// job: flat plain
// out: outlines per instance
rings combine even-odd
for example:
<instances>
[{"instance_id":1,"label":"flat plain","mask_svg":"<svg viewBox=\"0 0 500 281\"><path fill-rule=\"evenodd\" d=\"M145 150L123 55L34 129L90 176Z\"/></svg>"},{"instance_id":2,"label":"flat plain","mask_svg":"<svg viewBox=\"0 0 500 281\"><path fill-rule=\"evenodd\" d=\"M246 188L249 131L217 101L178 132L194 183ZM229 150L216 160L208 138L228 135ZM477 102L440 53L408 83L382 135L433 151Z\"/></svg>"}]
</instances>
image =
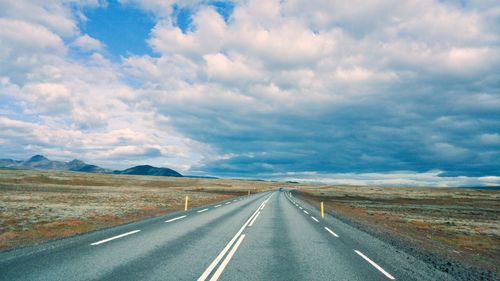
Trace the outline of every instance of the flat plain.
<instances>
[{"instance_id":1,"label":"flat plain","mask_svg":"<svg viewBox=\"0 0 500 281\"><path fill-rule=\"evenodd\" d=\"M32 170L0 170L0 251L37 244L52 239L60 238L183 210L185 197L189 197L190 208L212 203L239 196L280 187L298 188L296 195L317 207L322 200L327 212L388 242L445 272L457 270L466 271L471 277L494 281L500 273L497 263L500 258L500 191L458 188L395 187L322 185L242 180L163 177L101 174Z\"/></svg>"},{"instance_id":2,"label":"flat plain","mask_svg":"<svg viewBox=\"0 0 500 281\"><path fill-rule=\"evenodd\" d=\"M183 210L185 197L188 196L190 208L248 194L277 187L275 183L259 181L164 177L119 175L32 170L0 170L0 250L35 244L55 238L60 238L168 213Z\"/></svg>"}]
</instances>

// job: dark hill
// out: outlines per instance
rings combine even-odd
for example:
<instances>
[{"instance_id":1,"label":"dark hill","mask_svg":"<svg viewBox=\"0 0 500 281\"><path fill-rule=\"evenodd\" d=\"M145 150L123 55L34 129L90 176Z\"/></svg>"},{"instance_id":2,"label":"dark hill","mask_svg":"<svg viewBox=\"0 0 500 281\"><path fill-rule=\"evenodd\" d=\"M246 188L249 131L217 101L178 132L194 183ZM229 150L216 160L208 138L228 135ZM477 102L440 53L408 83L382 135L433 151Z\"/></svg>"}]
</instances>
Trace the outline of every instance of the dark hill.
<instances>
[{"instance_id":1,"label":"dark hill","mask_svg":"<svg viewBox=\"0 0 500 281\"><path fill-rule=\"evenodd\" d=\"M183 176L179 173L171 169L167 168L161 168L155 167L148 165L139 165L141 166L137 166L126 169L122 171L115 171L115 173L120 174L139 175L160 176L182 177Z\"/></svg>"},{"instance_id":2,"label":"dark hill","mask_svg":"<svg viewBox=\"0 0 500 281\"><path fill-rule=\"evenodd\" d=\"M36 163L45 162L49 161L49 159L42 155L35 155L33 156L29 159L23 162L26 163Z\"/></svg>"}]
</instances>

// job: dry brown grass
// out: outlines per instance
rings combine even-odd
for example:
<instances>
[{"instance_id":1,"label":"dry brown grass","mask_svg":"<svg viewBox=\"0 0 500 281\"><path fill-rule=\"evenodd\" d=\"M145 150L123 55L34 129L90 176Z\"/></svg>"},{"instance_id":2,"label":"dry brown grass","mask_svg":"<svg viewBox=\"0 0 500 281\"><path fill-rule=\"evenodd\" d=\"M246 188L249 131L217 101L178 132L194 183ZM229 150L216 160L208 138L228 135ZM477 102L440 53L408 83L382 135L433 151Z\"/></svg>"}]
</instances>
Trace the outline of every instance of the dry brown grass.
<instances>
[{"instance_id":1,"label":"dry brown grass","mask_svg":"<svg viewBox=\"0 0 500 281\"><path fill-rule=\"evenodd\" d=\"M141 176L92 174L50 171L24 171L0 171L0 249L5 249L34 244L51 239L63 237L176 211L183 210L185 196L189 196L191 208L246 194L248 191L255 192L275 188L277 183L258 181L252 181Z\"/></svg>"},{"instance_id":2,"label":"dry brown grass","mask_svg":"<svg viewBox=\"0 0 500 281\"><path fill-rule=\"evenodd\" d=\"M467 264L489 270L498 271L497 263L500 258L500 192L491 190L448 188L375 187L370 186L326 186L322 188L308 188L300 190L300 194L315 204L320 201L324 201L326 205L326 210L341 217L349 218L368 226L380 233L386 233L397 236L409 244L443 256L451 256Z\"/></svg>"}]
</instances>

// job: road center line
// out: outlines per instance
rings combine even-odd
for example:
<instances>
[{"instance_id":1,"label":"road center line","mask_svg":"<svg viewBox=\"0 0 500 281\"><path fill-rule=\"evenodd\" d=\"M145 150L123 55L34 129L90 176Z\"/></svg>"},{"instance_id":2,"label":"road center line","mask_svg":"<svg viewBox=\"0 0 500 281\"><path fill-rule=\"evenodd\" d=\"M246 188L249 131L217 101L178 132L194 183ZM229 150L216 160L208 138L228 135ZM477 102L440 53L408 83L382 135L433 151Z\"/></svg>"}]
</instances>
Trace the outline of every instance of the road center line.
<instances>
[{"instance_id":1,"label":"road center line","mask_svg":"<svg viewBox=\"0 0 500 281\"><path fill-rule=\"evenodd\" d=\"M184 218L188 216L184 215L182 216L178 216L180 217L173 218L169 220L164 221L166 222L168 222L166 223L171 222Z\"/></svg>"},{"instance_id":2,"label":"road center line","mask_svg":"<svg viewBox=\"0 0 500 281\"><path fill-rule=\"evenodd\" d=\"M223 261L210 280L211 281L217 281L223 271L227 265L245 237L245 234L242 234L239 238L235 245Z\"/></svg>"},{"instance_id":3,"label":"road center line","mask_svg":"<svg viewBox=\"0 0 500 281\"><path fill-rule=\"evenodd\" d=\"M303 208L299 206L299 209L302 210L303 210Z\"/></svg>"},{"instance_id":4,"label":"road center line","mask_svg":"<svg viewBox=\"0 0 500 281\"><path fill-rule=\"evenodd\" d=\"M226 204L231 204L231 202L227 202L224 204L228 205Z\"/></svg>"},{"instance_id":5,"label":"road center line","mask_svg":"<svg viewBox=\"0 0 500 281\"><path fill-rule=\"evenodd\" d=\"M208 210L208 207L207 209L199 210L196 212L200 213L204 212Z\"/></svg>"},{"instance_id":6,"label":"road center line","mask_svg":"<svg viewBox=\"0 0 500 281\"><path fill-rule=\"evenodd\" d=\"M319 222L318 219L314 218L316 217L311 216L311 217L314 221Z\"/></svg>"},{"instance_id":7,"label":"road center line","mask_svg":"<svg viewBox=\"0 0 500 281\"><path fill-rule=\"evenodd\" d=\"M384 274L387 277L392 280L396 280L395 279L392 275L387 272L381 267L366 256L364 254L357 250L354 250L355 252L368 262L378 270Z\"/></svg>"},{"instance_id":8,"label":"road center line","mask_svg":"<svg viewBox=\"0 0 500 281\"><path fill-rule=\"evenodd\" d=\"M263 201L255 211L250 217L243 225L235 235L228 243L225 247L207 268L197 280L200 281L205 281L213 270L224 256L229 250L232 247L236 240L244 230L250 222L258 212L261 207L264 203Z\"/></svg>"},{"instance_id":9,"label":"road center line","mask_svg":"<svg viewBox=\"0 0 500 281\"><path fill-rule=\"evenodd\" d=\"M217 208L221 206L221 204L214 206L214 208Z\"/></svg>"},{"instance_id":10,"label":"road center line","mask_svg":"<svg viewBox=\"0 0 500 281\"><path fill-rule=\"evenodd\" d=\"M112 240L114 240L120 238L136 233L140 231L141 230L136 230L132 231L125 233L109 238L96 242L95 242L89 245L97 245L108 242Z\"/></svg>"},{"instance_id":11,"label":"road center line","mask_svg":"<svg viewBox=\"0 0 500 281\"><path fill-rule=\"evenodd\" d=\"M260 210L249 224L248 226L251 227L257 218L260 214Z\"/></svg>"},{"instance_id":12,"label":"road center line","mask_svg":"<svg viewBox=\"0 0 500 281\"><path fill-rule=\"evenodd\" d=\"M338 238L339 236L337 234L327 227L324 227L325 229L326 230L331 234L336 237Z\"/></svg>"},{"instance_id":13,"label":"road center line","mask_svg":"<svg viewBox=\"0 0 500 281\"><path fill-rule=\"evenodd\" d=\"M309 214L306 210L302 211L307 214Z\"/></svg>"}]
</instances>

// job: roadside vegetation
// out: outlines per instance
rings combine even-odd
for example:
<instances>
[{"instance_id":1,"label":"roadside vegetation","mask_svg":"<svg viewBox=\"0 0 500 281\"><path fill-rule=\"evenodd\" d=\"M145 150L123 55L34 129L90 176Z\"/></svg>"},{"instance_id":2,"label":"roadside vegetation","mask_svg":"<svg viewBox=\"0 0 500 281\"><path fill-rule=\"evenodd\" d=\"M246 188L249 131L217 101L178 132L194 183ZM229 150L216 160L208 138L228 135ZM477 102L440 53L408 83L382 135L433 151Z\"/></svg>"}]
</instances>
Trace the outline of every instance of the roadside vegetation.
<instances>
[{"instance_id":1,"label":"roadside vegetation","mask_svg":"<svg viewBox=\"0 0 500 281\"><path fill-rule=\"evenodd\" d=\"M152 217L184 209L184 200L188 195L190 208L248 194L248 191L255 192L276 188L276 183L261 181L185 178L123 175L97 174L55 171L23 170L0 170L0 250L35 244L48 240L77 234L141 219Z\"/></svg>"}]
</instances>

